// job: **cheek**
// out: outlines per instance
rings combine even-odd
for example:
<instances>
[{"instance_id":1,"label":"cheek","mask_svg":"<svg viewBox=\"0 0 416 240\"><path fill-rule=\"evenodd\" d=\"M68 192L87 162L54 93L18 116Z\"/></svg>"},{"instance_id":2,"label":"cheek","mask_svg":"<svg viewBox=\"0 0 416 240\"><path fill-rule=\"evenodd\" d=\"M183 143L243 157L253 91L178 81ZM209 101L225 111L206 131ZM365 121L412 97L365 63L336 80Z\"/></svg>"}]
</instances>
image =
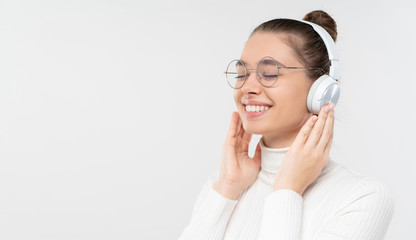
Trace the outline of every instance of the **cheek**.
<instances>
[{"instance_id":1,"label":"cheek","mask_svg":"<svg viewBox=\"0 0 416 240\"><path fill-rule=\"evenodd\" d=\"M298 87L292 85L292 86L283 87L278 89L279 90L275 92L270 96L278 96L273 98L276 105L276 114L285 115L285 117L289 118L294 115L298 115L304 112L306 108L306 98L307 96L304 88Z\"/></svg>"},{"instance_id":2,"label":"cheek","mask_svg":"<svg viewBox=\"0 0 416 240\"><path fill-rule=\"evenodd\" d=\"M294 88L287 92L287 99L289 100L289 104L287 105L291 105L293 108L300 109L301 109L301 106L304 105L306 106L306 94L304 91L304 89L297 88L297 89Z\"/></svg>"}]
</instances>

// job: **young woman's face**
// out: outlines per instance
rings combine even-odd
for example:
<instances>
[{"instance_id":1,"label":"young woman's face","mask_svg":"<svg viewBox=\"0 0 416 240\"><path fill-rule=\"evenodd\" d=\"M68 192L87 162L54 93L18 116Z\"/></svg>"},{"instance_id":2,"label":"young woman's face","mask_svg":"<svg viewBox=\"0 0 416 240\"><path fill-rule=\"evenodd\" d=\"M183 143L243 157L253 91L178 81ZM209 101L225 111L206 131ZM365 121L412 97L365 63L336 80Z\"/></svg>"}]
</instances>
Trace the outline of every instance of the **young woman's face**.
<instances>
[{"instance_id":1,"label":"young woman's face","mask_svg":"<svg viewBox=\"0 0 416 240\"><path fill-rule=\"evenodd\" d=\"M288 147L296 137L299 130L311 115L307 108L307 94L314 81L307 77L306 70L300 69L279 69L279 74L277 82L271 87L264 87L258 80L255 71L248 71L248 75L246 81L242 87L234 90L234 99L245 130L249 133L263 135L265 140L269 143L270 147ZM282 35L274 33L257 32L248 40L244 48L240 59L244 62L247 69L255 69L259 61L265 56L269 56L287 67L303 67L295 55L291 47L287 45L281 39ZM252 105L267 105L271 107L262 114L255 117L250 117L245 108L246 102L255 101L260 103Z\"/></svg>"}]
</instances>

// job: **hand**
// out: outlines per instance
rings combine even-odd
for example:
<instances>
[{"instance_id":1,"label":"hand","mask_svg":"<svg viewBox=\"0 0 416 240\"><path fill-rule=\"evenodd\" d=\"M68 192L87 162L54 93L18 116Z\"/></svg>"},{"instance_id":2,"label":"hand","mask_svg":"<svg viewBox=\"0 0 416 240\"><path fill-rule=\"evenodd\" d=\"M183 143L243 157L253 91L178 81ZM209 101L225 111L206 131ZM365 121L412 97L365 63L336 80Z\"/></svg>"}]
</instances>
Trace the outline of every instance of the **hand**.
<instances>
[{"instance_id":1,"label":"hand","mask_svg":"<svg viewBox=\"0 0 416 240\"><path fill-rule=\"evenodd\" d=\"M289 149L276 173L274 181L274 190L283 189L290 189L295 191L302 196L304 191L318 176L329 160L329 154L332 142L334 121L333 103L322 108L316 121L313 121L313 116L306 122L300 130L296 138ZM325 108L332 106L328 113L324 112Z\"/></svg>"},{"instance_id":2,"label":"hand","mask_svg":"<svg viewBox=\"0 0 416 240\"><path fill-rule=\"evenodd\" d=\"M229 128L222 150L222 159L219 177L213 188L222 195L235 201L243 191L254 183L257 177L261 167L261 149L259 144L257 145L255 154L252 159L248 155L248 149L252 134L247 133L243 128L241 118L237 112L233 112Z\"/></svg>"}]
</instances>

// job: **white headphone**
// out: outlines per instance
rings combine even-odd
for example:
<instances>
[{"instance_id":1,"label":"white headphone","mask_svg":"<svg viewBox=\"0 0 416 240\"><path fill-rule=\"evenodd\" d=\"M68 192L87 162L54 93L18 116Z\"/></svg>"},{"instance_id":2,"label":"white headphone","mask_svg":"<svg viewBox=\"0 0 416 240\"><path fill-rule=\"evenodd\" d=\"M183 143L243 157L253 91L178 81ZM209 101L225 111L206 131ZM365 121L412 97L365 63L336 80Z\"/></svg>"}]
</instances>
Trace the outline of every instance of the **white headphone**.
<instances>
[{"instance_id":1,"label":"white headphone","mask_svg":"<svg viewBox=\"0 0 416 240\"><path fill-rule=\"evenodd\" d=\"M308 24L312 26L314 30L318 33L324 42L327 50L329 59L331 63L330 67L329 74L325 74L320 77L314 82L309 91L307 99L307 107L310 112L318 115L321 107L329 103L334 103L334 108L338 101L340 93L340 88L338 80L340 79L341 75L339 61L339 57L335 43L333 39L325 29L318 25L307 21L301 20L297 20Z\"/></svg>"}]
</instances>

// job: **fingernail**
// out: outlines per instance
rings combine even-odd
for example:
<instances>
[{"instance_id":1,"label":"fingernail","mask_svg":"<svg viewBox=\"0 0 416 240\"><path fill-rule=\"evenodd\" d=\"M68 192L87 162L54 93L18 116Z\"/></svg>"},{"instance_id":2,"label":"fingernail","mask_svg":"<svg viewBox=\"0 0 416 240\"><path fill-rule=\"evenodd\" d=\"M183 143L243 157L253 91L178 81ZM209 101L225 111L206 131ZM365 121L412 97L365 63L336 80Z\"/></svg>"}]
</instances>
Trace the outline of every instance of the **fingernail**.
<instances>
[{"instance_id":1,"label":"fingernail","mask_svg":"<svg viewBox=\"0 0 416 240\"><path fill-rule=\"evenodd\" d=\"M326 114L327 113L329 112L329 107L327 106L326 105L324 110Z\"/></svg>"},{"instance_id":2,"label":"fingernail","mask_svg":"<svg viewBox=\"0 0 416 240\"><path fill-rule=\"evenodd\" d=\"M331 108L330 106L331 110L334 110L335 105L333 104L335 103L331 103Z\"/></svg>"},{"instance_id":3,"label":"fingernail","mask_svg":"<svg viewBox=\"0 0 416 240\"><path fill-rule=\"evenodd\" d=\"M315 114L312 118L312 120L313 122L317 120L318 118Z\"/></svg>"}]
</instances>

